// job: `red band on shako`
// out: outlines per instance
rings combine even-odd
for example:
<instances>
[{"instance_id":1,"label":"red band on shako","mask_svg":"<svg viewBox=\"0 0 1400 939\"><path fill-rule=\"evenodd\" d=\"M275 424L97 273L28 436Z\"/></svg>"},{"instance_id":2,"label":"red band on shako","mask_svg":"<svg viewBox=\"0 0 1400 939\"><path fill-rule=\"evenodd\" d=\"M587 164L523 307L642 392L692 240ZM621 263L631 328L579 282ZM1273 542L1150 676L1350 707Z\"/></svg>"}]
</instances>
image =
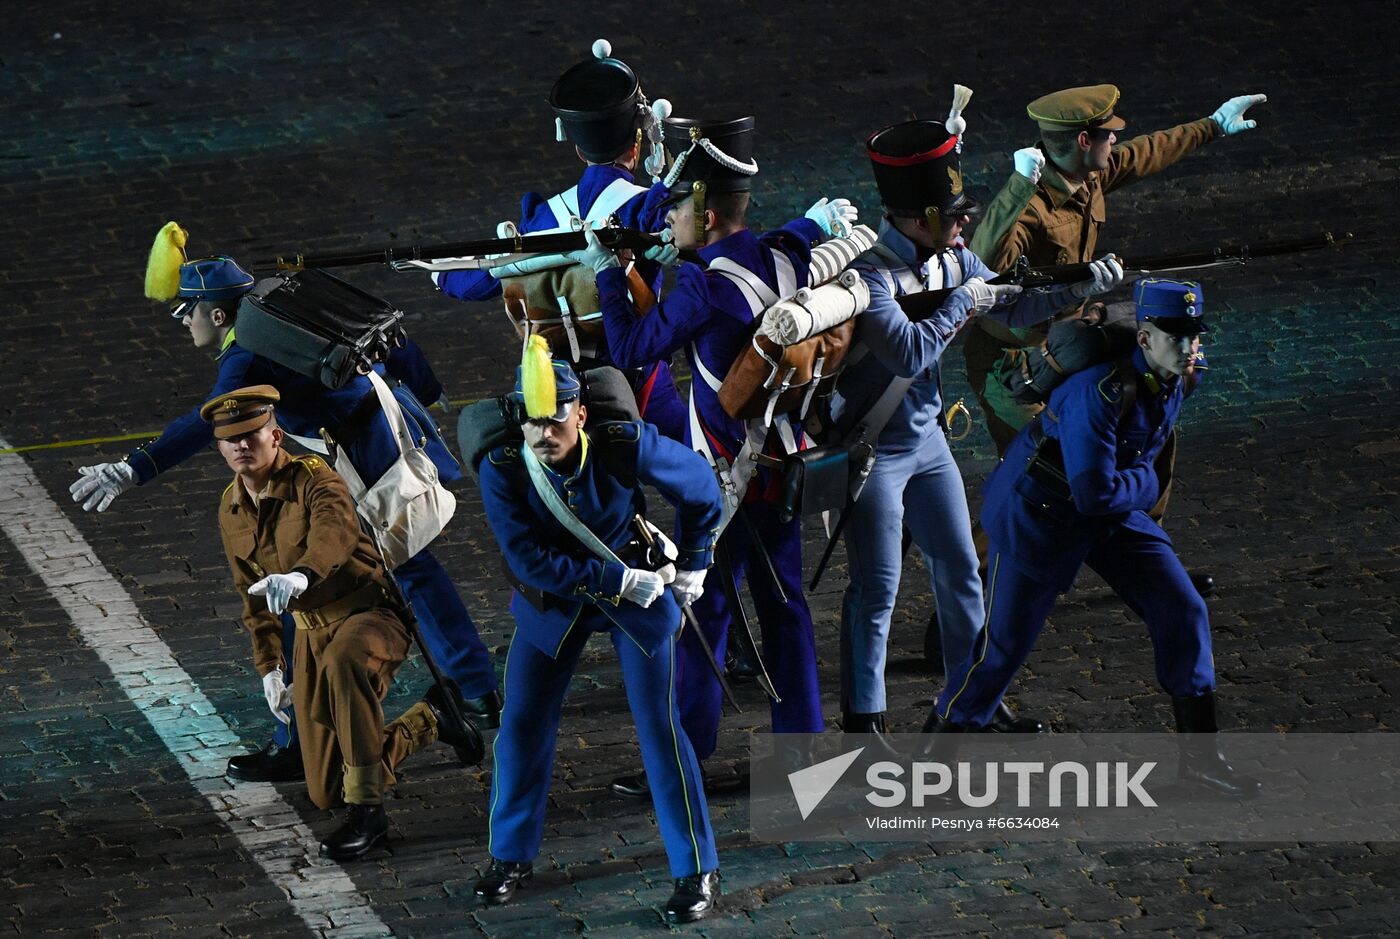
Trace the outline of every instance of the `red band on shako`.
<instances>
[{"instance_id":1,"label":"red band on shako","mask_svg":"<svg viewBox=\"0 0 1400 939\"><path fill-rule=\"evenodd\" d=\"M883 165L899 167L915 165L933 160L945 155L953 149L957 142L957 136L950 136L947 141L935 149L921 153L905 156L892 156L880 153L870 147L870 143L881 131L871 137L867 142L868 155L872 161Z\"/></svg>"}]
</instances>

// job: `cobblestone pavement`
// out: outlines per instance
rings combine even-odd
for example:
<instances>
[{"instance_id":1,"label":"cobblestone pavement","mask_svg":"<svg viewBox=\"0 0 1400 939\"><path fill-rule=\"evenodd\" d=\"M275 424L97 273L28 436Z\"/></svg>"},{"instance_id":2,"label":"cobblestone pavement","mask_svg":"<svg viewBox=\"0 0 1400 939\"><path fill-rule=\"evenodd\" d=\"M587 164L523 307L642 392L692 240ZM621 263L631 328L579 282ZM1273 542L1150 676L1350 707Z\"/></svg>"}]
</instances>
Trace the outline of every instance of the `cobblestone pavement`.
<instances>
[{"instance_id":1,"label":"cobblestone pavement","mask_svg":"<svg viewBox=\"0 0 1400 939\"><path fill-rule=\"evenodd\" d=\"M1335 253L1275 260L1206 275L1214 318L1211 382L1188 408L1171 529L1188 564L1213 571L1221 586L1211 604L1226 729L1392 732L1398 726L1396 389L1400 317L1388 288L1400 269L1382 220L1400 209L1396 4L1357 1L1281 14L1257 3L960 7L802 4L799 15L770 4L622 8L525 2L486 5L341 3L208 5L182 16L173 5L76 2L9 9L0 36L0 199L4 334L0 349L0 448L152 431L199 399L212 374L177 326L141 298L140 277L151 234L170 217L191 230L194 250L241 257L488 233L527 188L564 187L575 164L554 135L544 95L556 74L602 35L684 114L759 116L757 226L780 224L821 195L850 195L872 219L877 203L859 141L883 122L944 114L954 80L974 87L965 167L973 181L994 190L1032 134L1020 110L1029 98L1059 86L1113 80L1138 129L1200 117L1233 93L1268 92L1256 132L1215 144L1157 179L1112 197L1105 244L1127 253L1351 229L1372 239ZM322 835L334 824L293 785L247 797L197 768L220 763L233 741L260 746L269 728L214 529L222 461L203 455L96 516L75 510L65 491L78 466L122 455L127 442L0 455L0 513L19 525L51 514L49 547L0 537L0 930L18 935L461 935L652 934L671 885L650 812L607 796L606 781L638 761L616 666L604 642L590 648L569 698L538 884L507 908L480 909L470 889L486 857L484 807L490 770L464 774L441 746L415 759L393 795L391 850L316 880L280 838L298 825ZM686 931L707 935L897 935L1165 933L1379 935L1400 931L1400 848L1393 844L751 844L744 798L731 792L712 802L727 890L721 915ZM1020 707L1067 731L1167 727L1143 627L1088 575L1057 610L1016 691ZM418 278L365 268L353 280L402 304L455 399L498 392L515 351L494 304L455 305ZM493 544L470 484L440 548L490 646L502 651L511 630ZM927 584L916 568L904 582L889 668L892 723L916 730L938 684L920 662ZM175 656L148 674L119 665L135 654L73 614L72 595L99 595L98 617L126 603ZM837 718L836 622L843 569L838 564L814 596L828 720ZM762 707L756 687L743 685L744 718L730 717L711 772L730 780ZM958 452L973 495L992 458L982 428ZM421 693L426 671L414 661L401 674L391 713ZM950 397L966 392L956 352L946 380Z\"/></svg>"}]
</instances>

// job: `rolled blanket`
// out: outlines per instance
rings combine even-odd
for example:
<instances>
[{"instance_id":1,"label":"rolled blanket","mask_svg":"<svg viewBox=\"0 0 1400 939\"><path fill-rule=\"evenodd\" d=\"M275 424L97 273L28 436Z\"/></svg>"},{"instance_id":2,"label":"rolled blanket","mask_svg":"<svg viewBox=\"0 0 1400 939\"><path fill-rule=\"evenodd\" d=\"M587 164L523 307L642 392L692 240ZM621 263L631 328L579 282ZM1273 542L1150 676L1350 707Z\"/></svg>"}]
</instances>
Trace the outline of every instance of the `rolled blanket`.
<instances>
[{"instance_id":1,"label":"rolled blanket","mask_svg":"<svg viewBox=\"0 0 1400 939\"><path fill-rule=\"evenodd\" d=\"M820 285L831 281L858 256L873 247L879 237L869 226L857 225L847 238L829 240L812 250L809 279L811 285Z\"/></svg>"},{"instance_id":2,"label":"rolled blanket","mask_svg":"<svg viewBox=\"0 0 1400 939\"><path fill-rule=\"evenodd\" d=\"M844 270L833 281L814 288L803 288L791 299L779 302L765 311L759 331L772 341L782 346L794 345L850 319L867 308L870 302L869 288L863 280L854 270Z\"/></svg>"}]
</instances>

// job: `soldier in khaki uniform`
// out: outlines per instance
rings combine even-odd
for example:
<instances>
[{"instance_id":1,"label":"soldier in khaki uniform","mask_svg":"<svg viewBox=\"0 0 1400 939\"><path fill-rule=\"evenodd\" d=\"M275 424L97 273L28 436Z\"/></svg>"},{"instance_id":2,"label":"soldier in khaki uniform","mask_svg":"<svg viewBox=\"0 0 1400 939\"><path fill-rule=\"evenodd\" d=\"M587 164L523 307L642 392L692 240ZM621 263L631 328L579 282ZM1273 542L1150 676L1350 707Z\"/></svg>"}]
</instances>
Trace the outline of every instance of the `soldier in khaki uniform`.
<instances>
[{"instance_id":1,"label":"soldier in khaki uniform","mask_svg":"<svg viewBox=\"0 0 1400 939\"><path fill-rule=\"evenodd\" d=\"M1042 144L1015 152L1015 170L989 207L969 246L993 270L1004 273L1024 254L1032 266L1091 262L1106 218L1105 194L1163 170L1218 137L1252 129L1257 123L1242 117L1248 108L1267 99L1262 94L1231 97L1209 117L1116 143L1127 122L1115 112L1120 90L1109 84L1060 90L1030 102L1026 112L1040 127ZM1011 329L989 318L979 317L968 332L964 351L970 383L987 418L989 430L1000 455L1042 406L1016 403L997 378L1006 364L1005 350L1042 345L1053 320L1025 329ZM1060 317L1082 315L1083 303L1073 306Z\"/></svg>"},{"instance_id":2,"label":"soldier in khaki uniform","mask_svg":"<svg viewBox=\"0 0 1400 939\"><path fill-rule=\"evenodd\" d=\"M349 804L346 823L321 843L321 853L339 861L358 858L386 839L388 825L381 801L385 787L394 784L394 768L407 756L438 738L453 745L465 763L479 763L483 753L482 738L470 722L459 733L442 717L439 687L386 727L380 705L409 649L409 636L397 599L390 593L380 552L362 529L344 481L318 456L292 457L281 449L283 434L274 417L279 392L269 384L241 388L213 398L202 407L199 415L212 423L220 451L236 477L221 497L219 520L224 547L244 604L244 621L252 636L254 659L275 717L286 723L285 707L294 706L309 793L318 808ZM283 663L280 614L289 609L297 627L292 663ZM285 684L281 676L288 665L292 680Z\"/></svg>"},{"instance_id":3,"label":"soldier in khaki uniform","mask_svg":"<svg viewBox=\"0 0 1400 939\"><path fill-rule=\"evenodd\" d=\"M969 244L993 271L1005 272L1023 255L1033 267L1091 262L1106 218L1105 195L1165 169L1214 139L1255 128L1256 122L1243 117L1248 108L1267 99L1263 94L1233 96L1208 117L1117 143L1126 121L1114 111L1121 94L1116 86L1105 84L1062 90L1031 101L1026 110L1041 130L1041 143L1014 153L1015 170L992 202ZM1002 376L1017 369L1014 350L1042 345L1055 318L1026 329L1013 329L984 316L977 318L968 332L964 348L969 384L977 396L999 455L1004 455L1016 435L1045 405L1014 401ZM1124 274L1111 254L1098 263L1108 265L1107 271L1096 271L1093 286L1075 292L1080 301L1057 319L1084 316L1086 299L1116 287ZM1174 433L1158 457L1161 497L1148 515L1160 522L1169 497L1176 439ZM1191 580L1203 595L1213 590L1213 578L1205 572L1192 572ZM975 539L983 565L986 561L986 539L979 529Z\"/></svg>"}]
</instances>

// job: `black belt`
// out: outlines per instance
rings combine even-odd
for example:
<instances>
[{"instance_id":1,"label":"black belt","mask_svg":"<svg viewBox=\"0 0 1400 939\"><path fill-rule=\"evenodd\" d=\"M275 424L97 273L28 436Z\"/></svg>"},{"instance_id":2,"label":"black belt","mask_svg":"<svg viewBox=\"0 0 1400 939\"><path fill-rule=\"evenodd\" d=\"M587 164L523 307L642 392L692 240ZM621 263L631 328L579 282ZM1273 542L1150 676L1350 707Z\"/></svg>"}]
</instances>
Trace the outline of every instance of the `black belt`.
<instances>
[{"instance_id":1,"label":"black belt","mask_svg":"<svg viewBox=\"0 0 1400 939\"><path fill-rule=\"evenodd\" d=\"M1035 448L1026 469L1026 475L1032 478L1052 494L1068 501L1072 501L1072 491L1063 463L1063 459L1059 439L1047 436L1041 422L1041 416L1037 415L1030 423L1028 432Z\"/></svg>"}]
</instances>

